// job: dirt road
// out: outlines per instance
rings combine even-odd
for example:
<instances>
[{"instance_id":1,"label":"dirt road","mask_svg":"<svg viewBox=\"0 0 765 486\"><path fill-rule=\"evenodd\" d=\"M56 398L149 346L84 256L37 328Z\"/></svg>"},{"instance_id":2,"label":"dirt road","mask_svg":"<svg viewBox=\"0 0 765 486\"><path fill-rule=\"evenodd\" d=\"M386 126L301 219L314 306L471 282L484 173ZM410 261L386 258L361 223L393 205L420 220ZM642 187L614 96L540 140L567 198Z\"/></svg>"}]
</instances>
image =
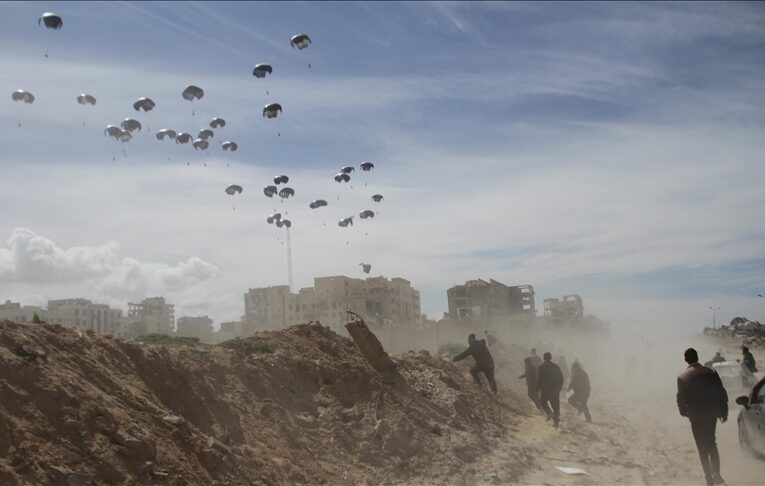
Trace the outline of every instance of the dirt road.
<instances>
[{"instance_id":1,"label":"dirt road","mask_svg":"<svg viewBox=\"0 0 765 486\"><path fill-rule=\"evenodd\" d=\"M675 401L676 375L683 370L681 345L667 345L665 350L659 345L653 345L652 352L666 359L653 359L648 369L634 370L628 374L623 366L613 366L617 358L605 360L611 367L600 364L588 370L594 386L590 406L594 421L590 425L569 406L561 394L561 426L557 430L540 414L523 421L514 435L533 448L533 457L522 475L517 478L502 474L507 460L500 449L482 464L485 483L504 483L562 485L616 484L629 485L685 485L704 484L704 479L689 423L678 414ZM738 442L736 418L740 408L731 395L729 421L718 424L717 440L721 458L721 473L730 485L765 485L765 461L755 459L740 449ZM700 339L686 344L710 354L720 343L705 343ZM589 476L567 475L555 469L556 466L576 467L588 472ZM722 350L732 357L741 352L729 345Z\"/></svg>"}]
</instances>

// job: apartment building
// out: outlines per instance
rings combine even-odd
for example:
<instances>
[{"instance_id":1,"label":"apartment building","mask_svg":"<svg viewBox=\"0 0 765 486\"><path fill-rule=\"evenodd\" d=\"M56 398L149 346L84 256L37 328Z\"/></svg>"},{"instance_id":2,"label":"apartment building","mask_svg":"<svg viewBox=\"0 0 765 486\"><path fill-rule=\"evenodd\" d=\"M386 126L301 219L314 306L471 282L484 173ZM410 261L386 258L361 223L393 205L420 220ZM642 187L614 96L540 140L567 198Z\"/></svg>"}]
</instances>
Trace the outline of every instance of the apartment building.
<instances>
[{"instance_id":1,"label":"apartment building","mask_svg":"<svg viewBox=\"0 0 765 486\"><path fill-rule=\"evenodd\" d=\"M28 323L33 322L35 314L43 321L47 321L48 314L47 310L38 306L23 306L19 303L15 303L7 299L4 304L0 304L0 320L8 320L20 323Z\"/></svg>"},{"instance_id":2,"label":"apartment building","mask_svg":"<svg viewBox=\"0 0 765 486\"><path fill-rule=\"evenodd\" d=\"M255 324L258 329L269 329L282 328L296 323L319 322L334 329L340 329L346 322L348 309L361 315L369 325L383 327L391 326L412 327L419 326L421 322L420 297L419 292L413 288L408 280L401 278L372 277L365 280L341 276L315 277L313 287L303 288L296 293L292 293L287 286L279 286L251 289L245 295L245 321Z\"/></svg>"},{"instance_id":3,"label":"apartment building","mask_svg":"<svg viewBox=\"0 0 765 486\"><path fill-rule=\"evenodd\" d=\"M169 334L173 332L175 327L175 320L174 305L167 303L163 297L145 298L141 303L129 303L127 320L131 329L130 334Z\"/></svg>"},{"instance_id":4,"label":"apartment building","mask_svg":"<svg viewBox=\"0 0 765 486\"><path fill-rule=\"evenodd\" d=\"M107 304L94 304L89 300L81 298L48 300L47 322L58 324L67 327L74 327L85 330L90 330L101 333L115 334L121 326L123 314L122 310L112 309Z\"/></svg>"},{"instance_id":5,"label":"apartment building","mask_svg":"<svg viewBox=\"0 0 765 486\"><path fill-rule=\"evenodd\" d=\"M447 290L447 296L450 319L457 321L462 320L488 322L510 318L533 318L536 314L533 285L509 286L492 279L488 281L477 279L467 281L463 284L455 286Z\"/></svg>"}]
</instances>

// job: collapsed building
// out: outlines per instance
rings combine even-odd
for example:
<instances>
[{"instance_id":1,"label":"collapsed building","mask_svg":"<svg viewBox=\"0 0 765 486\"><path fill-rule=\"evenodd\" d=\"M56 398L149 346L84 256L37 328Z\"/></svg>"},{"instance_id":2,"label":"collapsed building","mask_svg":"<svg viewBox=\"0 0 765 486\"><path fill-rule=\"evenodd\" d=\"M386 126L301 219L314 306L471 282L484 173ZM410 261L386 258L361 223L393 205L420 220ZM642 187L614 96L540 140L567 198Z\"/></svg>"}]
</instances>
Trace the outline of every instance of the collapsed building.
<instances>
[{"instance_id":1,"label":"collapsed building","mask_svg":"<svg viewBox=\"0 0 765 486\"><path fill-rule=\"evenodd\" d=\"M464 284L453 286L447 290L448 316L453 321L476 323L493 326L499 325L504 322L520 322L531 323L536 315L533 285L508 286L493 279L487 281L480 279L466 281Z\"/></svg>"},{"instance_id":2,"label":"collapsed building","mask_svg":"<svg viewBox=\"0 0 765 486\"><path fill-rule=\"evenodd\" d=\"M603 321L592 315L585 315L583 301L579 295L576 294L564 295L561 299L555 298L544 299L544 321L546 326L550 328L571 328L583 331L590 331L602 333L609 333L610 323Z\"/></svg>"}]
</instances>

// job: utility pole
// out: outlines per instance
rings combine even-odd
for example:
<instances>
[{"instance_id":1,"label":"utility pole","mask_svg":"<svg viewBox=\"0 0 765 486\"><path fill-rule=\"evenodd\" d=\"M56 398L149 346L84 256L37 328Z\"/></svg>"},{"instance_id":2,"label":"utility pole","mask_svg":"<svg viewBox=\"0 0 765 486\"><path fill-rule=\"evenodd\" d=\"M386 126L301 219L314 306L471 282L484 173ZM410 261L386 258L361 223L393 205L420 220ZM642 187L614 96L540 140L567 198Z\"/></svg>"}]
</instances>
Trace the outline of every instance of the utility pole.
<instances>
[{"instance_id":1,"label":"utility pole","mask_svg":"<svg viewBox=\"0 0 765 486\"><path fill-rule=\"evenodd\" d=\"M711 310L713 310L713 329L715 329L717 328L716 321L716 312L721 309L720 308L718 305L718 307L714 307L711 306L707 307Z\"/></svg>"},{"instance_id":2,"label":"utility pole","mask_svg":"<svg viewBox=\"0 0 765 486\"><path fill-rule=\"evenodd\" d=\"M290 230L288 225L286 229L287 251L287 261L288 279L288 283L291 294L293 291L293 273L292 262L291 247L291 243Z\"/></svg>"}]
</instances>

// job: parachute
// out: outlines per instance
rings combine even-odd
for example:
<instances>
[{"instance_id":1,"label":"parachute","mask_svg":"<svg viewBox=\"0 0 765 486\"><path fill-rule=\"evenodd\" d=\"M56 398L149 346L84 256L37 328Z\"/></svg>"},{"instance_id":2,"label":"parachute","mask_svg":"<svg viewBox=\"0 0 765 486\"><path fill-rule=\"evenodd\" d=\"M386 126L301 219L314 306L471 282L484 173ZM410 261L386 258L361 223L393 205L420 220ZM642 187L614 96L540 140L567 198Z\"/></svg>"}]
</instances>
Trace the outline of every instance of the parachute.
<instances>
[{"instance_id":1,"label":"parachute","mask_svg":"<svg viewBox=\"0 0 765 486\"><path fill-rule=\"evenodd\" d=\"M225 127L226 123L227 122L223 119L219 117L216 117L211 120L209 124L211 128L216 128L214 129Z\"/></svg>"},{"instance_id":2,"label":"parachute","mask_svg":"<svg viewBox=\"0 0 765 486\"><path fill-rule=\"evenodd\" d=\"M208 140L210 138L214 137L214 132L210 129L202 129L204 130L200 130L200 131L197 138L204 140Z\"/></svg>"},{"instance_id":3,"label":"parachute","mask_svg":"<svg viewBox=\"0 0 765 486\"><path fill-rule=\"evenodd\" d=\"M22 101L27 104L32 104L35 100L35 96L31 92L24 90L19 89L12 93L12 100L17 102Z\"/></svg>"},{"instance_id":4,"label":"parachute","mask_svg":"<svg viewBox=\"0 0 765 486\"><path fill-rule=\"evenodd\" d=\"M263 191L266 196L270 198L272 198L278 191L277 187L273 185L267 185L269 186L264 187Z\"/></svg>"},{"instance_id":5,"label":"parachute","mask_svg":"<svg viewBox=\"0 0 765 486\"><path fill-rule=\"evenodd\" d=\"M200 87L193 85L188 85L183 91L181 95L185 99L189 101L193 101L195 99L201 99L204 95L204 91Z\"/></svg>"},{"instance_id":6,"label":"parachute","mask_svg":"<svg viewBox=\"0 0 765 486\"><path fill-rule=\"evenodd\" d=\"M140 122L134 119L129 118L125 118L121 123L121 127L131 133L136 130L140 132L142 128L142 126Z\"/></svg>"},{"instance_id":7,"label":"parachute","mask_svg":"<svg viewBox=\"0 0 765 486\"><path fill-rule=\"evenodd\" d=\"M281 198L285 199L295 195L295 190L289 187L284 187L278 193L280 197Z\"/></svg>"},{"instance_id":8,"label":"parachute","mask_svg":"<svg viewBox=\"0 0 765 486\"><path fill-rule=\"evenodd\" d=\"M184 132L178 132L176 138L176 143L181 144L186 144L192 141L193 137L189 134Z\"/></svg>"},{"instance_id":9,"label":"parachute","mask_svg":"<svg viewBox=\"0 0 765 486\"><path fill-rule=\"evenodd\" d=\"M208 149L209 145L209 141L198 138L192 142L193 147L197 150L204 150Z\"/></svg>"},{"instance_id":10,"label":"parachute","mask_svg":"<svg viewBox=\"0 0 765 486\"><path fill-rule=\"evenodd\" d=\"M155 135L158 140L164 140L165 138L176 139L177 135L176 131L172 129L161 129Z\"/></svg>"},{"instance_id":11,"label":"parachute","mask_svg":"<svg viewBox=\"0 0 765 486\"><path fill-rule=\"evenodd\" d=\"M291 39L291 45L293 49L297 47L300 50L307 48L311 44L311 40L308 35L304 34L294 35Z\"/></svg>"},{"instance_id":12,"label":"parachute","mask_svg":"<svg viewBox=\"0 0 765 486\"><path fill-rule=\"evenodd\" d=\"M372 171L374 168L374 164L371 162L365 162L360 165L360 167L361 169L366 172Z\"/></svg>"},{"instance_id":13,"label":"parachute","mask_svg":"<svg viewBox=\"0 0 765 486\"><path fill-rule=\"evenodd\" d=\"M342 219L338 222L338 226L342 227L353 226L353 216L350 217Z\"/></svg>"},{"instance_id":14,"label":"parachute","mask_svg":"<svg viewBox=\"0 0 765 486\"><path fill-rule=\"evenodd\" d=\"M277 117L278 113L282 111L282 106L277 103L273 103L266 105L263 109L263 117L268 118L268 119Z\"/></svg>"},{"instance_id":15,"label":"parachute","mask_svg":"<svg viewBox=\"0 0 765 486\"><path fill-rule=\"evenodd\" d=\"M382 194L376 194L372 196L372 200L375 202L380 202L384 199Z\"/></svg>"},{"instance_id":16,"label":"parachute","mask_svg":"<svg viewBox=\"0 0 765 486\"><path fill-rule=\"evenodd\" d=\"M265 78L267 74L272 74L272 66L268 64L256 64L253 71L253 75L257 78Z\"/></svg>"},{"instance_id":17,"label":"parachute","mask_svg":"<svg viewBox=\"0 0 765 486\"><path fill-rule=\"evenodd\" d=\"M285 175L281 175L274 178L274 183L277 185L281 184L285 184L289 181L289 177Z\"/></svg>"},{"instance_id":18,"label":"parachute","mask_svg":"<svg viewBox=\"0 0 765 486\"><path fill-rule=\"evenodd\" d=\"M44 12L38 20L38 25L44 24L45 28L56 30L60 30L63 26L63 21L61 17L53 13L49 12Z\"/></svg>"},{"instance_id":19,"label":"parachute","mask_svg":"<svg viewBox=\"0 0 765 486\"><path fill-rule=\"evenodd\" d=\"M235 152L238 148L238 144L232 141L226 141L222 143L222 146L223 150L228 151Z\"/></svg>"},{"instance_id":20,"label":"parachute","mask_svg":"<svg viewBox=\"0 0 765 486\"><path fill-rule=\"evenodd\" d=\"M351 178L350 177L347 173L341 172L334 176L334 180L339 183L345 182L349 182Z\"/></svg>"},{"instance_id":21,"label":"parachute","mask_svg":"<svg viewBox=\"0 0 765 486\"><path fill-rule=\"evenodd\" d=\"M96 103L96 98L91 95L83 93L81 93L77 98L77 102L82 105L95 105Z\"/></svg>"},{"instance_id":22,"label":"parachute","mask_svg":"<svg viewBox=\"0 0 765 486\"><path fill-rule=\"evenodd\" d=\"M282 219L280 220L276 220L275 223L277 227L282 228L280 227L285 227L290 228L291 226L291 221L287 219Z\"/></svg>"},{"instance_id":23,"label":"parachute","mask_svg":"<svg viewBox=\"0 0 765 486\"><path fill-rule=\"evenodd\" d=\"M371 270L371 264L366 264L362 262L358 265L362 266L362 271L367 274L369 274Z\"/></svg>"},{"instance_id":24,"label":"parachute","mask_svg":"<svg viewBox=\"0 0 765 486\"><path fill-rule=\"evenodd\" d=\"M316 209L322 207L324 207L328 205L326 200L320 199L312 201L308 206L312 209Z\"/></svg>"},{"instance_id":25,"label":"parachute","mask_svg":"<svg viewBox=\"0 0 765 486\"><path fill-rule=\"evenodd\" d=\"M348 174L349 174L354 171L355 171L355 168L352 166L345 166L341 168L341 173Z\"/></svg>"},{"instance_id":26,"label":"parachute","mask_svg":"<svg viewBox=\"0 0 765 486\"><path fill-rule=\"evenodd\" d=\"M105 136L109 136L113 138L122 142L127 142L132 139L132 135L128 131L116 126L112 125L107 125L104 131Z\"/></svg>"},{"instance_id":27,"label":"parachute","mask_svg":"<svg viewBox=\"0 0 765 486\"><path fill-rule=\"evenodd\" d=\"M243 192L243 188L239 185L229 185L225 190L226 194L231 195L240 194Z\"/></svg>"},{"instance_id":28,"label":"parachute","mask_svg":"<svg viewBox=\"0 0 765 486\"><path fill-rule=\"evenodd\" d=\"M133 107L136 111L142 111L146 112L150 111L155 108L155 103L152 99L145 97L139 99L134 102Z\"/></svg>"},{"instance_id":29,"label":"parachute","mask_svg":"<svg viewBox=\"0 0 765 486\"><path fill-rule=\"evenodd\" d=\"M375 214L374 211L370 210L365 210L361 212L360 211L359 216L360 218L365 219L370 218L374 218Z\"/></svg>"}]
</instances>

